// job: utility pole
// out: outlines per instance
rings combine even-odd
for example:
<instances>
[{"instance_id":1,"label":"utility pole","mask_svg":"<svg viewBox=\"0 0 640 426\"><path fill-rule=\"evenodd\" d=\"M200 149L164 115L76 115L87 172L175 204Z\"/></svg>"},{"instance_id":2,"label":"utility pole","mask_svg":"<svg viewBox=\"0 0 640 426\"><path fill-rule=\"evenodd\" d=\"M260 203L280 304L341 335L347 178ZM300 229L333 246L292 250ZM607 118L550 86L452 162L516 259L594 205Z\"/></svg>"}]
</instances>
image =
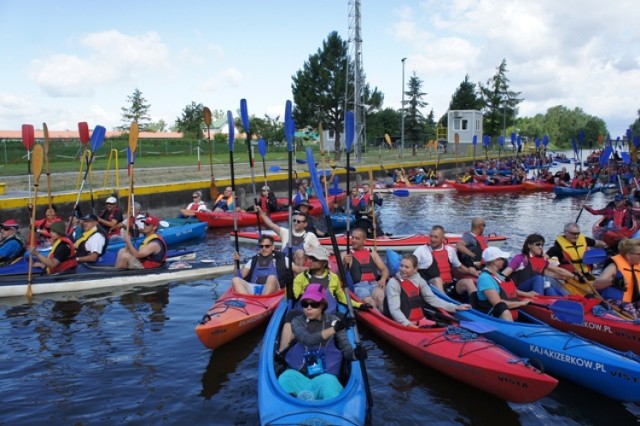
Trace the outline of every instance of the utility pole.
<instances>
[{"instance_id":1,"label":"utility pole","mask_svg":"<svg viewBox=\"0 0 640 426\"><path fill-rule=\"evenodd\" d=\"M405 92L405 62L407 58L406 57L401 59L402 65L402 89L401 112L401 152L400 156L402 157L405 144L405 102L404 98Z\"/></svg>"}]
</instances>

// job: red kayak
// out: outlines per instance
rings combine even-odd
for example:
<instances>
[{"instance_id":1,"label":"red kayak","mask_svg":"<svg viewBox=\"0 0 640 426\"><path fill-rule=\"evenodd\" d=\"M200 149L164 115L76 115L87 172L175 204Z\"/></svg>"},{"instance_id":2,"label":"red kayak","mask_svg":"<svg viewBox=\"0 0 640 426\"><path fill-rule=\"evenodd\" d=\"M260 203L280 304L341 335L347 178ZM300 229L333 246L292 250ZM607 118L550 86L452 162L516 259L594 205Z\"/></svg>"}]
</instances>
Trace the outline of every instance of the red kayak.
<instances>
[{"instance_id":1,"label":"red kayak","mask_svg":"<svg viewBox=\"0 0 640 426\"><path fill-rule=\"evenodd\" d=\"M462 183L452 182L450 183L458 192L471 193L487 193L506 192L510 192L521 191L525 189L523 184L511 184L489 185L482 183L468 183L464 184Z\"/></svg>"},{"instance_id":2,"label":"red kayak","mask_svg":"<svg viewBox=\"0 0 640 426\"><path fill-rule=\"evenodd\" d=\"M545 181L535 180L527 180L522 183L525 190L530 191L538 191L553 192L555 184L549 183Z\"/></svg>"},{"instance_id":3,"label":"red kayak","mask_svg":"<svg viewBox=\"0 0 640 426\"><path fill-rule=\"evenodd\" d=\"M215 349L249 331L268 320L275 310L284 294L284 290L271 294L258 296L254 295L238 294L230 287L223 295L216 300L214 304L203 317L195 330L198 337L206 348Z\"/></svg>"},{"instance_id":4,"label":"red kayak","mask_svg":"<svg viewBox=\"0 0 640 426\"><path fill-rule=\"evenodd\" d=\"M616 247L621 240L625 238L630 238L640 229L640 225L636 218L632 216L632 226L629 228L619 228L617 229L607 228L606 224L610 221L605 218L601 219L594 224L592 228L593 239L602 240L610 247Z\"/></svg>"},{"instance_id":5,"label":"red kayak","mask_svg":"<svg viewBox=\"0 0 640 426\"><path fill-rule=\"evenodd\" d=\"M402 325L383 315L376 310L371 310L366 312L356 311L356 316L374 332L400 350L427 366L467 384L482 390L504 400L519 403L533 402L546 396L556 387L558 380L527 364L526 360L520 358L478 334L457 326L426 328L410 328Z\"/></svg>"},{"instance_id":6,"label":"red kayak","mask_svg":"<svg viewBox=\"0 0 640 426\"><path fill-rule=\"evenodd\" d=\"M408 235L381 236L376 239L375 244L373 239L366 239L365 246L371 248L377 245L378 250L385 250L390 249L394 251L405 252L412 252L420 246L429 243L429 234L412 234ZM238 241L244 243L257 244L258 232L238 232ZM486 237L488 245L500 247L505 243L506 237L492 234ZM446 233L445 236L446 240L449 245L455 245L461 238L462 234ZM320 244L332 251L332 242L330 237L319 238ZM346 244L346 238L345 234L336 234L337 244L343 248ZM263 233L270 233L274 236L276 245L280 245L280 238L270 231L263 231ZM231 240L235 239L233 230L230 234Z\"/></svg>"},{"instance_id":7,"label":"red kayak","mask_svg":"<svg viewBox=\"0 0 640 426\"><path fill-rule=\"evenodd\" d=\"M233 212L223 212L202 211L194 213L200 221L207 223L210 228L234 227L234 216ZM258 217L255 212L241 211L237 213L237 222L238 226L257 226L258 221ZM283 210L270 213L269 216L273 222L288 221L288 210ZM322 214L322 207L320 201L316 198L309 198L311 209L309 214L318 215ZM346 194L342 194L329 197L329 203L339 203L343 202ZM278 206L287 206L287 198L278 198Z\"/></svg>"},{"instance_id":8,"label":"red kayak","mask_svg":"<svg viewBox=\"0 0 640 426\"><path fill-rule=\"evenodd\" d=\"M632 320L623 318L614 311L609 311L600 306L601 300L596 298L587 298L577 295L572 295L564 297L538 296L534 298L534 302L544 306L527 305L520 309L534 317L560 330L569 331L612 348L625 352L630 351L640 355L640 324ZM584 309L584 321L581 325L561 321L553 314L551 310L544 307L552 304L558 300L568 300L580 303Z\"/></svg>"}]
</instances>

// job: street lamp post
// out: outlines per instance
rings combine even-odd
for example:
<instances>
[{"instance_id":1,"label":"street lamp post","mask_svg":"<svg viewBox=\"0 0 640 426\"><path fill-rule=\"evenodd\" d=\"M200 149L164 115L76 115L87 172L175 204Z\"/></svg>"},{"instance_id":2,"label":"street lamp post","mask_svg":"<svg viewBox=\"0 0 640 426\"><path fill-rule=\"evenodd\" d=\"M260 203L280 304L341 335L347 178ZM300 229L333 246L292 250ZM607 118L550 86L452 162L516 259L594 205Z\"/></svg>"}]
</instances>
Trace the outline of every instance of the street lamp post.
<instances>
[{"instance_id":1,"label":"street lamp post","mask_svg":"<svg viewBox=\"0 0 640 426\"><path fill-rule=\"evenodd\" d=\"M402 65L402 89L401 112L401 156L402 158L405 142L405 138L404 134L405 126L405 102L404 98L405 92L405 62L407 58L406 57L401 59Z\"/></svg>"}]
</instances>

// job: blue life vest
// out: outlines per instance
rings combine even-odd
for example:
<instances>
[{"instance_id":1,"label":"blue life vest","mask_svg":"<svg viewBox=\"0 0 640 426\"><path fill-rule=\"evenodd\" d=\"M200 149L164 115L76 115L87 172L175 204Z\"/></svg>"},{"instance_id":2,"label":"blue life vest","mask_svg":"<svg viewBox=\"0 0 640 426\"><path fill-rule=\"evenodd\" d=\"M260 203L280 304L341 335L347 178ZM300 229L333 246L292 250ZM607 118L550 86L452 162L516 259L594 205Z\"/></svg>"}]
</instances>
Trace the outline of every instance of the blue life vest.
<instances>
[{"instance_id":1,"label":"blue life vest","mask_svg":"<svg viewBox=\"0 0 640 426\"><path fill-rule=\"evenodd\" d=\"M343 355L335 343L334 336L331 336L327 341L317 346L309 347L305 346L300 343L294 344L287 352L285 359L289 366L307 375L306 354L313 352L315 356L321 358L324 365L324 372L331 374L337 377L339 376ZM307 322L307 330L311 333L321 332L324 329L330 327L325 314L322 321L311 321Z\"/></svg>"},{"instance_id":2,"label":"blue life vest","mask_svg":"<svg viewBox=\"0 0 640 426\"><path fill-rule=\"evenodd\" d=\"M268 256L258 256L253 259L253 272L250 278L250 283L261 284L265 284L269 275L273 275L277 277L278 275L275 263L274 255L270 255Z\"/></svg>"}]
</instances>

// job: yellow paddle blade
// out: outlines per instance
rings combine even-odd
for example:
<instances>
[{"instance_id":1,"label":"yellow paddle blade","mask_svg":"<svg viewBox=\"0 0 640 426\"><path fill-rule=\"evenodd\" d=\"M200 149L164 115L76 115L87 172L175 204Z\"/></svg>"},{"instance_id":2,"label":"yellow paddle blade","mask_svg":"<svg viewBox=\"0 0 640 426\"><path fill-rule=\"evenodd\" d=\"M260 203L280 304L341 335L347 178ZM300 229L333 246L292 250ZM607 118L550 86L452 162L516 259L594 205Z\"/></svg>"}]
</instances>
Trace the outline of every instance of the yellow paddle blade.
<instances>
[{"instance_id":1,"label":"yellow paddle blade","mask_svg":"<svg viewBox=\"0 0 640 426\"><path fill-rule=\"evenodd\" d=\"M135 152L137 148L139 133L139 126L137 122L133 121L131 124L129 132L129 147L132 157Z\"/></svg>"},{"instance_id":2,"label":"yellow paddle blade","mask_svg":"<svg viewBox=\"0 0 640 426\"><path fill-rule=\"evenodd\" d=\"M44 155L43 146L39 144L35 144L33 148L32 157L32 167L34 178L34 185L37 185L42 172Z\"/></svg>"},{"instance_id":3,"label":"yellow paddle blade","mask_svg":"<svg viewBox=\"0 0 640 426\"><path fill-rule=\"evenodd\" d=\"M207 127L210 127L212 122L212 115L211 111L208 107L204 107L203 112L204 121Z\"/></svg>"}]
</instances>

